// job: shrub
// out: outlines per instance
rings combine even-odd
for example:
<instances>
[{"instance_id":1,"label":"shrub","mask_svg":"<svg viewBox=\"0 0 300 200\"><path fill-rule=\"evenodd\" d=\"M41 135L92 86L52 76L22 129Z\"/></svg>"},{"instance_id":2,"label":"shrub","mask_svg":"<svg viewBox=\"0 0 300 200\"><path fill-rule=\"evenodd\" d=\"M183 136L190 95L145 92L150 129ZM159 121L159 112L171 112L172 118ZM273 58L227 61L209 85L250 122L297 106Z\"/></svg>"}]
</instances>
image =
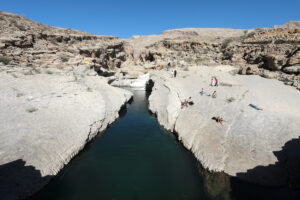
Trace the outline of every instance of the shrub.
<instances>
[{"instance_id":1,"label":"shrub","mask_svg":"<svg viewBox=\"0 0 300 200\"><path fill-rule=\"evenodd\" d=\"M225 51L223 54L225 60L231 60L233 56L234 53L231 51Z\"/></svg>"},{"instance_id":2,"label":"shrub","mask_svg":"<svg viewBox=\"0 0 300 200\"><path fill-rule=\"evenodd\" d=\"M4 56L0 56L0 62L1 62L6 65L9 64L9 63L12 59L8 57Z\"/></svg>"},{"instance_id":3,"label":"shrub","mask_svg":"<svg viewBox=\"0 0 300 200\"><path fill-rule=\"evenodd\" d=\"M35 108L30 108L25 110L28 111L26 112L32 113L37 111L39 109Z\"/></svg>"},{"instance_id":4,"label":"shrub","mask_svg":"<svg viewBox=\"0 0 300 200\"><path fill-rule=\"evenodd\" d=\"M226 46L230 45L228 44L232 42L232 39L227 39L223 41L221 48L224 49L228 47Z\"/></svg>"},{"instance_id":5,"label":"shrub","mask_svg":"<svg viewBox=\"0 0 300 200\"><path fill-rule=\"evenodd\" d=\"M49 75L53 74L53 72L49 70L46 70L46 74L50 74Z\"/></svg>"},{"instance_id":6,"label":"shrub","mask_svg":"<svg viewBox=\"0 0 300 200\"><path fill-rule=\"evenodd\" d=\"M22 31L26 31L27 30L25 26L24 25L16 24L15 25L18 29Z\"/></svg>"},{"instance_id":7,"label":"shrub","mask_svg":"<svg viewBox=\"0 0 300 200\"><path fill-rule=\"evenodd\" d=\"M87 90L89 92L93 92L92 88L88 87Z\"/></svg>"},{"instance_id":8,"label":"shrub","mask_svg":"<svg viewBox=\"0 0 300 200\"><path fill-rule=\"evenodd\" d=\"M226 99L227 103L231 103L231 102L235 101L235 98L233 97L229 97L231 98Z\"/></svg>"},{"instance_id":9,"label":"shrub","mask_svg":"<svg viewBox=\"0 0 300 200\"><path fill-rule=\"evenodd\" d=\"M64 62L68 62L69 60L69 58L64 56L65 57L61 57L61 61Z\"/></svg>"}]
</instances>

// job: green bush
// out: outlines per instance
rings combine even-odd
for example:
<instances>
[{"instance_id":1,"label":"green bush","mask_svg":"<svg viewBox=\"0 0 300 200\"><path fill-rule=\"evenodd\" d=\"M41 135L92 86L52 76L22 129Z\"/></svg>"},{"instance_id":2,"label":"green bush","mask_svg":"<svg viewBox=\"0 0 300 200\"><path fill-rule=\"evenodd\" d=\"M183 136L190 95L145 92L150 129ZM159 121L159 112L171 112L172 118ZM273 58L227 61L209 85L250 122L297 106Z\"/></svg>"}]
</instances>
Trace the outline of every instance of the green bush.
<instances>
[{"instance_id":1,"label":"green bush","mask_svg":"<svg viewBox=\"0 0 300 200\"><path fill-rule=\"evenodd\" d=\"M38 111L38 109L33 107L25 110L29 113L32 113Z\"/></svg>"},{"instance_id":2,"label":"green bush","mask_svg":"<svg viewBox=\"0 0 300 200\"><path fill-rule=\"evenodd\" d=\"M233 56L234 53L231 51L225 51L223 54L225 60L231 60Z\"/></svg>"},{"instance_id":3,"label":"green bush","mask_svg":"<svg viewBox=\"0 0 300 200\"><path fill-rule=\"evenodd\" d=\"M1 62L6 65L9 64L9 63L12 59L8 57L4 56L0 56L0 62Z\"/></svg>"},{"instance_id":4,"label":"green bush","mask_svg":"<svg viewBox=\"0 0 300 200\"><path fill-rule=\"evenodd\" d=\"M231 98L226 99L227 103L230 103L235 101L235 98L233 97L229 97Z\"/></svg>"},{"instance_id":5,"label":"green bush","mask_svg":"<svg viewBox=\"0 0 300 200\"><path fill-rule=\"evenodd\" d=\"M69 58L64 56L65 57L61 57L61 61L64 62L68 62L69 60Z\"/></svg>"},{"instance_id":6,"label":"green bush","mask_svg":"<svg viewBox=\"0 0 300 200\"><path fill-rule=\"evenodd\" d=\"M224 49L228 47L226 46L230 45L228 44L232 42L232 39L227 39L223 41L221 48Z\"/></svg>"},{"instance_id":7,"label":"green bush","mask_svg":"<svg viewBox=\"0 0 300 200\"><path fill-rule=\"evenodd\" d=\"M22 31L26 31L27 30L25 26L24 25L16 24L15 25L18 29Z\"/></svg>"}]
</instances>

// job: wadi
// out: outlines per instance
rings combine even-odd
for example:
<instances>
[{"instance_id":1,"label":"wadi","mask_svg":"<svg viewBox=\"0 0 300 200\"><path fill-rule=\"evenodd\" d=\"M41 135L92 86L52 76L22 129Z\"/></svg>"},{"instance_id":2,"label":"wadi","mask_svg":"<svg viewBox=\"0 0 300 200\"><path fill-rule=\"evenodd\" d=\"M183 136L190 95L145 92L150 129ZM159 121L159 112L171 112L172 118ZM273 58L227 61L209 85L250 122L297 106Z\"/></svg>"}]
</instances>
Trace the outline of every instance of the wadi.
<instances>
[{"instance_id":1,"label":"wadi","mask_svg":"<svg viewBox=\"0 0 300 200\"><path fill-rule=\"evenodd\" d=\"M101 133L119 117L121 111L135 96L124 87L128 87L149 92L149 109L163 128L171 132L182 145L191 152L202 167L210 173L222 173L250 183L271 187L286 187L299 190L300 182L300 21L291 21L279 26L247 30L224 28L192 28L167 30L158 35L137 35L127 39L121 39L117 37L96 35L81 31L44 25L12 13L0 12L0 195L0 199L25 199L39 191L54 177L94 138Z\"/></svg>"}]
</instances>

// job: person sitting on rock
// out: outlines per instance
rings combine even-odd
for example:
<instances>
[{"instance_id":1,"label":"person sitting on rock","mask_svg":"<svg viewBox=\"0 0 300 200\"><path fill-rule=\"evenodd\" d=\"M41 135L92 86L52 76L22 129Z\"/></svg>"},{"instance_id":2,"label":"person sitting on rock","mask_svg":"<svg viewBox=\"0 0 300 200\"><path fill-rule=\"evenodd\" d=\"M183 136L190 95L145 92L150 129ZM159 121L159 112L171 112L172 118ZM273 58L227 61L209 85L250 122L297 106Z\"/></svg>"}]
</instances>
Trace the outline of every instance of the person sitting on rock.
<instances>
[{"instance_id":1,"label":"person sitting on rock","mask_svg":"<svg viewBox=\"0 0 300 200\"><path fill-rule=\"evenodd\" d=\"M204 89L202 87L200 94L203 95L204 93Z\"/></svg>"},{"instance_id":2,"label":"person sitting on rock","mask_svg":"<svg viewBox=\"0 0 300 200\"><path fill-rule=\"evenodd\" d=\"M216 91L214 91L212 95L212 98L216 98L217 96Z\"/></svg>"},{"instance_id":3,"label":"person sitting on rock","mask_svg":"<svg viewBox=\"0 0 300 200\"><path fill-rule=\"evenodd\" d=\"M219 117L214 117L211 119L216 120L216 122L221 124L222 125L223 125L224 119L222 117L218 116Z\"/></svg>"},{"instance_id":4,"label":"person sitting on rock","mask_svg":"<svg viewBox=\"0 0 300 200\"><path fill-rule=\"evenodd\" d=\"M188 107L188 102L185 98L185 106Z\"/></svg>"},{"instance_id":5,"label":"person sitting on rock","mask_svg":"<svg viewBox=\"0 0 300 200\"><path fill-rule=\"evenodd\" d=\"M194 103L191 97L189 97L188 102L189 105L193 105Z\"/></svg>"},{"instance_id":6,"label":"person sitting on rock","mask_svg":"<svg viewBox=\"0 0 300 200\"><path fill-rule=\"evenodd\" d=\"M181 102L181 109L185 107L185 106L188 107L186 99L185 100Z\"/></svg>"},{"instance_id":7,"label":"person sitting on rock","mask_svg":"<svg viewBox=\"0 0 300 200\"><path fill-rule=\"evenodd\" d=\"M209 93L205 92L203 88L202 89L200 93L201 95L205 94L207 96L211 96Z\"/></svg>"}]
</instances>

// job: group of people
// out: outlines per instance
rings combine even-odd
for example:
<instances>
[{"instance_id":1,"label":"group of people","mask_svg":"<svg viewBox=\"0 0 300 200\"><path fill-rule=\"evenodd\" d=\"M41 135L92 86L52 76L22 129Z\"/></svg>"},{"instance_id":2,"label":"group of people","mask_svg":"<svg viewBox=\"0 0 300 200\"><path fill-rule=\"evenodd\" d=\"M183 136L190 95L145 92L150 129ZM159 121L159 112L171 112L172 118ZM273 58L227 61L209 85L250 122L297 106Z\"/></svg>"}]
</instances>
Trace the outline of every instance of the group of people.
<instances>
[{"instance_id":1,"label":"group of people","mask_svg":"<svg viewBox=\"0 0 300 200\"><path fill-rule=\"evenodd\" d=\"M211 86L218 86L219 85L219 81L218 81L217 77L213 76L211 79Z\"/></svg>"},{"instance_id":2,"label":"group of people","mask_svg":"<svg viewBox=\"0 0 300 200\"><path fill-rule=\"evenodd\" d=\"M188 105L193 105L194 103L192 99L192 97L189 97L187 101L185 98L185 100L181 102L181 108L188 107Z\"/></svg>"},{"instance_id":3,"label":"group of people","mask_svg":"<svg viewBox=\"0 0 300 200\"><path fill-rule=\"evenodd\" d=\"M188 99L181 102L181 108L188 107L188 105L193 105L194 103L191 97L188 98ZM211 96L212 98L216 98L217 96L217 92L215 91L211 94L208 93L202 88L200 92L201 95ZM212 117L212 120L214 120L222 125L223 125L224 122L226 122L222 117L218 116L214 117ZM219 81L218 81L217 77L213 76L211 79L211 86L217 86L219 85ZM249 104L249 106L257 110L263 110L263 109L255 105L251 104ZM173 77L176 77L176 70L174 70L173 72L172 70Z\"/></svg>"},{"instance_id":4,"label":"group of people","mask_svg":"<svg viewBox=\"0 0 300 200\"><path fill-rule=\"evenodd\" d=\"M200 92L201 95L212 96L212 98L216 98L217 96L217 94L215 90L212 94L210 94L204 91L203 87Z\"/></svg>"},{"instance_id":5,"label":"group of people","mask_svg":"<svg viewBox=\"0 0 300 200\"><path fill-rule=\"evenodd\" d=\"M172 77L176 78L177 74L176 68L175 70L172 70L172 75L171 73Z\"/></svg>"},{"instance_id":6,"label":"group of people","mask_svg":"<svg viewBox=\"0 0 300 200\"><path fill-rule=\"evenodd\" d=\"M188 105L193 105L194 103L192 99L192 97L190 97L186 100L185 98L181 103L181 109L185 107L188 107ZM216 98L217 96L217 92L215 91L211 94L208 93L202 88L200 92L201 95L211 96L212 98ZM218 80L214 75L211 80L211 86L217 86L219 85L219 81ZM222 125L224 124L222 123L226 121L221 117L219 116L211 118L216 121L216 122L221 124ZM172 73L173 77L176 77L176 72L177 74L176 70L173 70Z\"/></svg>"}]
</instances>

